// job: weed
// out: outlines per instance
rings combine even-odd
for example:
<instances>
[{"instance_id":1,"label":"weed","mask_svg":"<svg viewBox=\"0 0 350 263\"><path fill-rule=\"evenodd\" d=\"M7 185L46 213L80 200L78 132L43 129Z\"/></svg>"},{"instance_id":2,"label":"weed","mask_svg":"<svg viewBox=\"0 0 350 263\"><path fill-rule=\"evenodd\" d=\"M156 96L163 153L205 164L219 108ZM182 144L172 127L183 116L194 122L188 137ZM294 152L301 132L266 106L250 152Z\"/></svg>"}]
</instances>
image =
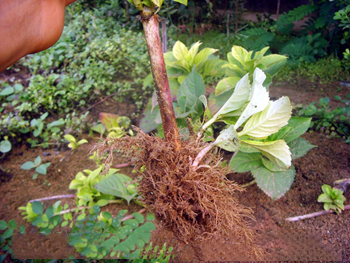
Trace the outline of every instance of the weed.
<instances>
[{"instance_id":1,"label":"weed","mask_svg":"<svg viewBox=\"0 0 350 263\"><path fill-rule=\"evenodd\" d=\"M22 225L18 227L17 222L13 219L12 219L7 222L3 220L0 221L0 231L2 232L0 236L0 243L1 249L3 253L0 257L0 263L4 261L7 256L11 256L12 252L12 248L11 247L12 243L11 239L16 229L18 228L18 232L21 234L25 234L25 227Z\"/></svg>"},{"instance_id":2,"label":"weed","mask_svg":"<svg viewBox=\"0 0 350 263\"><path fill-rule=\"evenodd\" d=\"M72 150L70 151L74 152L83 144L85 144L89 142L85 139L82 139L78 141L76 139L73 135L67 134L63 137L69 142L68 147Z\"/></svg>"},{"instance_id":3,"label":"weed","mask_svg":"<svg viewBox=\"0 0 350 263\"><path fill-rule=\"evenodd\" d=\"M48 174L47 173L47 169L51 164L50 162L46 163L42 163L42 160L40 156L39 156L33 161L28 161L23 164L22 163L21 169L26 170L30 170L34 168L36 173L34 174L32 178L35 179L36 179L39 174L44 175Z\"/></svg>"},{"instance_id":4,"label":"weed","mask_svg":"<svg viewBox=\"0 0 350 263\"><path fill-rule=\"evenodd\" d=\"M328 185L323 184L325 185L322 185L322 189L323 193L318 197L317 201L320 202L324 203L324 209L327 211L331 209L332 210L338 214L343 210L344 210L344 202L346 199L343 194L343 191L340 190L335 188L332 188Z\"/></svg>"}]
</instances>

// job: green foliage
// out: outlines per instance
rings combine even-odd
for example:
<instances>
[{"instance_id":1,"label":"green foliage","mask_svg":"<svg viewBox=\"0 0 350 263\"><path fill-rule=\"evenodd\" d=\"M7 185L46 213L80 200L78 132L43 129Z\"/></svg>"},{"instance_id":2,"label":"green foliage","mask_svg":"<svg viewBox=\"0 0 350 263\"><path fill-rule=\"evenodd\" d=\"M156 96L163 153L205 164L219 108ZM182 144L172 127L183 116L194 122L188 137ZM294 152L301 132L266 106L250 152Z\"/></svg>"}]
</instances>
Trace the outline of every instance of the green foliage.
<instances>
[{"instance_id":1,"label":"green foliage","mask_svg":"<svg viewBox=\"0 0 350 263\"><path fill-rule=\"evenodd\" d=\"M141 213L133 213L133 219L124 220L123 218L127 211L128 210L121 210L115 218L108 212L102 212L99 216L98 214L100 211L99 206L94 206L91 212L88 216L77 221L73 228L69 236L69 244L74 247L80 254L89 258L96 258L101 259L105 257L131 259L137 259L141 258L144 247L151 239L151 231L155 229L154 224L150 221L154 220L154 215L149 215L145 218Z\"/></svg>"},{"instance_id":2,"label":"green foliage","mask_svg":"<svg viewBox=\"0 0 350 263\"><path fill-rule=\"evenodd\" d=\"M131 178L123 174L117 173L118 169L110 168L104 176L101 172L103 167L101 166L93 171L89 170L85 170L82 172L78 172L74 180L72 180L68 188L77 190L76 197L78 206L83 206L87 205L91 207L96 204L100 206L106 205L112 202L116 197L121 198L127 200L128 203L137 196L137 191L128 185L134 185Z\"/></svg>"},{"instance_id":3,"label":"green foliage","mask_svg":"<svg viewBox=\"0 0 350 263\"><path fill-rule=\"evenodd\" d=\"M0 263L4 261L7 256L12 254L12 247L11 249L12 241L12 237L15 232L16 228L20 234L25 234L25 227L22 225L18 227L17 222L13 219L12 219L7 222L3 220L0 220L0 233L1 231L0 240L0 244L2 252L0 256Z\"/></svg>"},{"instance_id":4,"label":"green foliage","mask_svg":"<svg viewBox=\"0 0 350 263\"><path fill-rule=\"evenodd\" d=\"M51 164L50 162L44 163L42 163L42 160L40 156L39 156L33 161L28 161L23 164L22 163L21 169L26 170L30 170L34 168L36 173L33 175L33 179L36 179L39 174L44 175L48 174L47 173L47 169Z\"/></svg>"},{"instance_id":5,"label":"green foliage","mask_svg":"<svg viewBox=\"0 0 350 263\"><path fill-rule=\"evenodd\" d=\"M211 48L205 48L199 51L200 42L195 42L189 50L181 41L177 41L173 47L173 50L168 52L164 54L164 59L166 64L168 77L177 79L180 85L189 74L195 68L198 74L200 74L205 81L208 76L221 76L220 67L223 61L212 55L218 50Z\"/></svg>"},{"instance_id":6,"label":"green foliage","mask_svg":"<svg viewBox=\"0 0 350 263\"><path fill-rule=\"evenodd\" d=\"M344 103L344 107L338 107L332 110L330 106L330 101L329 97L321 98L317 104L317 102L313 102L306 106L304 106L297 110L297 115L302 116L312 117L313 121L311 127L316 130L319 130L323 132L332 136L338 137L342 137L347 143L350 143L350 109L349 104L350 94L348 94L344 100L339 96L335 96L335 99L339 101Z\"/></svg>"},{"instance_id":7,"label":"green foliage","mask_svg":"<svg viewBox=\"0 0 350 263\"><path fill-rule=\"evenodd\" d=\"M67 134L63 137L69 142L68 147L71 148L72 151L76 151L80 146L81 145L89 142L85 139L82 139L77 142L76 138L73 135Z\"/></svg>"},{"instance_id":8,"label":"green foliage","mask_svg":"<svg viewBox=\"0 0 350 263\"><path fill-rule=\"evenodd\" d=\"M284 56L273 54L265 56L265 53L268 51L269 47L266 47L259 51L253 53L253 51L248 52L247 50L242 47L238 46L233 46L231 52L227 54L228 61L222 67L226 69L226 75L229 77L220 81L217 86L215 92L216 96L228 91L234 88L238 81L242 78L248 73L252 76L253 72L257 67L264 71L266 75L266 79L263 85L269 86L272 80L272 78L286 62L286 57Z\"/></svg>"},{"instance_id":9,"label":"green foliage","mask_svg":"<svg viewBox=\"0 0 350 263\"><path fill-rule=\"evenodd\" d=\"M323 184L321 188L322 188L323 194L320 194L317 200L319 202L320 202L324 203L324 207L325 211L332 210L338 214L343 210L344 210L344 202L346 199L343 194L343 191L340 190L335 188L332 188L328 185Z\"/></svg>"},{"instance_id":10,"label":"green foliage","mask_svg":"<svg viewBox=\"0 0 350 263\"><path fill-rule=\"evenodd\" d=\"M95 125L90 129L93 131L100 133L101 135L105 133L106 130L108 132L107 137L112 138L121 138L127 135L128 134L132 136L133 136L133 131L129 128L131 124L131 120L127 117L123 116L119 116L114 114L108 113L100 113L99 116L101 122Z\"/></svg>"}]
</instances>

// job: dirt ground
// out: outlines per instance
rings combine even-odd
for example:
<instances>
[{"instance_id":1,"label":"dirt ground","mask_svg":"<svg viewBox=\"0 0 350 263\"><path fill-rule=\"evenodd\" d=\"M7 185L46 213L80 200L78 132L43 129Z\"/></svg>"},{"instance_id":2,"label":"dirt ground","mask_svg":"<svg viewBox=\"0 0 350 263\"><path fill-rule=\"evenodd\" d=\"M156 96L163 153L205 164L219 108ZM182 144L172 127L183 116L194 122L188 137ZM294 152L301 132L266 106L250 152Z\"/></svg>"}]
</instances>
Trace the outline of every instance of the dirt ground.
<instances>
[{"instance_id":1,"label":"dirt ground","mask_svg":"<svg viewBox=\"0 0 350 263\"><path fill-rule=\"evenodd\" d=\"M264 260L303 261L350 261L350 211L345 211L339 215L330 214L296 222L286 222L285 218L323 210L323 205L316 201L323 184L331 185L335 180L350 177L350 146L337 138L329 138L323 134L315 132L305 134L304 137L318 147L311 150L305 157L295 160L296 173L295 180L290 190L279 200L273 201L267 196L255 185L248 187L244 193L237 196L241 203L251 208L256 220L250 223L259 236L258 241L266 252ZM81 146L76 153L70 155L62 161L59 160L69 152L65 150L36 148L32 149L25 146L17 147L2 159L0 164L6 173L2 173L0 178L1 182L0 189L1 196L0 211L0 220L14 219L20 224L26 224L26 235L15 234L13 238L13 256L18 259L41 258L67 258L74 252L73 248L68 246L67 233L57 233L46 236L36 233L35 228L25 222L21 217L18 207L26 205L29 200L49 196L75 193L68 189L68 185L78 172L84 169L92 169L96 167L94 162L88 159L89 153L96 139L86 137L90 143ZM168 246L174 246L175 261L209 260L214 261L236 261L249 259L246 254L247 248L231 235L221 236L207 242L199 243L194 246L188 246L175 239L172 233L162 227L162 222L157 222L157 227L153 234L152 238L155 243L160 244L167 242ZM294 104L307 104L326 96L332 98L335 94L343 96L350 93L350 89L337 83L327 86L319 86L305 84L302 89L284 82L270 87L271 97L278 98L283 95L288 95ZM21 170L20 165L29 160L34 160L36 156L41 156L44 162L51 162L47 176L39 175L36 180L31 179L33 172ZM118 114L120 110L125 110L126 105L111 106L112 101L108 100L105 103L94 109L93 116L97 116L98 111L107 111ZM254 178L248 173L241 174L231 173L228 178L242 184L249 182ZM106 209L115 215L121 208L136 212L142 208L134 204L130 206L111 205ZM123 173L131 174L132 167L122 168ZM345 195L349 205L350 195L349 190ZM74 200L63 200L70 203L74 207ZM119 160L121 164L126 160Z\"/></svg>"}]
</instances>

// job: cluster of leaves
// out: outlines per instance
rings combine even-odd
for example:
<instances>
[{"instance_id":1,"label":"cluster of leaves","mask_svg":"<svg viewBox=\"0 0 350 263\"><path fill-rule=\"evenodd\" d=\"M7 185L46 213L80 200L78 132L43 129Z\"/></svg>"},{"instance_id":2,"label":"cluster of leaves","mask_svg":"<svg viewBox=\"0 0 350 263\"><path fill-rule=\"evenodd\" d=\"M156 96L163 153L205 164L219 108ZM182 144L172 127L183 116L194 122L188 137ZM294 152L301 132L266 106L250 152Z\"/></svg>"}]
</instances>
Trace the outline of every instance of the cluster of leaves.
<instances>
[{"instance_id":1,"label":"cluster of leaves","mask_svg":"<svg viewBox=\"0 0 350 263\"><path fill-rule=\"evenodd\" d=\"M150 221L154 220L154 215L147 215L146 219L141 213L133 213L133 219L122 220L124 216L127 212L127 210L121 210L115 218L108 212L102 212L99 216L100 208L97 204L91 208L91 213L86 217L77 221L72 230L69 236L69 244L75 247L78 252L89 258L96 258L100 259L108 256L113 258L136 259L142 258L142 253L146 244L150 242L151 236L151 231L155 229L154 224Z\"/></svg>"},{"instance_id":2,"label":"cluster of leaves","mask_svg":"<svg viewBox=\"0 0 350 263\"><path fill-rule=\"evenodd\" d=\"M100 206L104 206L110 203L112 203L116 196L117 197L126 200L128 203L137 196L137 192L135 188L131 178L123 174L116 172L120 170L118 169L110 168L108 172L104 175L101 174L102 166L92 171L90 170L85 170L82 172L78 172L74 180L72 180L69 186L69 189L74 189L78 192L76 194L78 206L83 206L87 205L91 207L96 204Z\"/></svg>"},{"instance_id":3,"label":"cluster of leaves","mask_svg":"<svg viewBox=\"0 0 350 263\"><path fill-rule=\"evenodd\" d=\"M350 143L350 108L349 104L350 94L348 94L344 100L339 95L335 96L335 99L345 104L343 107L338 107L332 110L330 106L330 101L329 97L321 98L317 104L317 102L313 102L306 106L304 106L297 110L296 114L300 116L312 117L313 120L311 126L313 129L321 131L332 136L338 137L342 137L346 142L346 143Z\"/></svg>"},{"instance_id":4,"label":"cluster of leaves","mask_svg":"<svg viewBox=\"0 0 350 263\"><path fill-rule=\"evenodd\" d=\"M47 173L47 169L51 164L50 162L44 163L42 163L42 160L40 156L37 156L33 163L33 161L28 161L23 164L22 163L21 169L26 170L30 170L34 168L36 173L33 175L33 179L36 179L39 174L44 175L48 174Z\"/></svg>"},{"instance_id":5,"label":"cluster of leaves","mask_svg":"<svg viewBox=\"0 0 350 263\"><path fill-rule=\"evenodd\" d=\"M0 229L1 233L0 238L0 245L3 252L0 256L0 263L4 261L7 256L12 254L12 248L11 250L12 241L11 239L16 229L18 228L18 232L21 234L25 234L25 227L22 225L18 227L17 222L13 219L12 219L7 222L3 220L0 221Z\"/></svg>"},{"instance_id":6,"label":"cluster of leaves","mask_svg":"<svg viewBox=\"0 0 350 263\"><path fill-rule=\"evenodd\" d=\"M288 61L291 65L298 66L304 62L314 62L319 58L329 55L339 56L342 49L345 50L341 46L346 44L346 40L349 31L348 27L349 23L347 14L350 9L347 1L327 1L323 0L316 4L312 3L300 6L288 12L281 15L276 22L269 18L268 23L262 24L261 22L255 25L253 23L250 28L241 32L242 38L237 43L243 45L248 49L258 50L267 45L271 46L273 50L279 53L288 55L290 59ZM293 31L294 23L305 18L309 17L306 23L298 33ZM341 32L340 31L344 32L343 39L339 37Z\"/></svg>"},{"instance_id":7,"label":"cluster of leaves","mask_svg":"<svg viewBox=\"0 0 350 263\"><path fill-rule=\"evenodd\" d=\"M99 118L101 122L91 127L91 130L100 133L101 135L106 134L106 130L108 132L107 137L108 138L121 138L127 135L133 136L133 131L130 129L131 121L128 117L124 116L119 116L114 114L108 113L99 113Z\"/></svg>"},{"instance_id":8,"label":"cluster of leaves","mask_svg":"<svg viewBox=\"0 0 350 263\"><path fill-rule=\"evenodd\" d=\"M321 188L323 192L323 193L319 196L317 201L320 202L324 203L324 209L327 211L332 210L336 212L337 214L341 213L342 210L344 210L344 202L346 199L343 194L342 190L336 188L332 188L331 186L323 184Z\"/></svg>"}]
</instances>

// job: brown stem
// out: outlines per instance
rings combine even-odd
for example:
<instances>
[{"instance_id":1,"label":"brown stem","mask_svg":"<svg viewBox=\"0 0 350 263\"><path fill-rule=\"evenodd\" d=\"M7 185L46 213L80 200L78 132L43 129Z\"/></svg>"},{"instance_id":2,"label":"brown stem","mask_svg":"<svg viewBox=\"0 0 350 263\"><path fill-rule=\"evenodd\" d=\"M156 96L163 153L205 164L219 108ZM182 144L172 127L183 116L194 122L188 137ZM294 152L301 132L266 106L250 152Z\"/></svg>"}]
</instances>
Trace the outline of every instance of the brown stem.
<instances>
[{"instance_id":1,"label":"brown stem","mask_svg":"<svg viewBox=\"0 0 350 263\"><path fill-rule=\"evenodd\" d=\"M166 140L174 142L175 149L179 149L180 145L179 136L174 109L172 103L170 90L169 85L162 49L159 30L159 22L157 14L152 14L148 13L143 10L141 17L141 21L143 25L146 41L150 58L152 74L154 79L157 96L158 104L159 104L163 127Z\"/></svg>"},{"instance_id":2,"label":"brown stem","mask_svg":"<svg viewBox=\"0 0 350 263\"><path fill-rule=\"evenodd\" d=\"M329 214L334 212L333 210L329 210L327 211L321 211L304 215L293 217L287 218L284 220L288 221L292 221L292 222L301 220L316 217L322 215ZM344 210L350 209L350 205L346 205L348 206L344 206Z\"/></svg>"},{"instance_id":3,"label":"brown stem","mask_svg":"<svg viewBox=\"0 0 350 263\"><path fill-rule=\"evenodd\" d=\"M131 163L129 162L125 162L127 163L118 164L111 167L116 168L118 168L116 169L127 167L131 165Z\"/></svg>"}]
</instances>

